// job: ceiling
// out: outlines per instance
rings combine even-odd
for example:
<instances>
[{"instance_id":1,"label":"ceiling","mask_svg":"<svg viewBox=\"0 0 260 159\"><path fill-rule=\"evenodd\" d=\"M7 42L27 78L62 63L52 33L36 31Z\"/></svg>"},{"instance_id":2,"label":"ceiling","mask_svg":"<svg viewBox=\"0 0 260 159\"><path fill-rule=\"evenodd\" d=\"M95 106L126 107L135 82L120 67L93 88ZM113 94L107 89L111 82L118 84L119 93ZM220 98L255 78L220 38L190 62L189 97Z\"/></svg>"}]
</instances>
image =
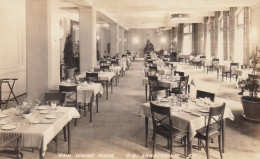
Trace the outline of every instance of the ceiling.
<instances>
[{"instance_id":1,"label":"ceiling","mask_svg":"<svg viewBox=\"0 0 260 159\"><path fill-rule=\"evenodd\" d=\"M107 23L116 22L126 28L157 28L162 26L171 27L175 26L179 23L203 23L203 18L206 16L214 16L215 11L222 11L229 10L230 7L238 7L251 6L255 5L260 2L260 0L60 0L62 9L66 9L68 11L75 12L75 9L80 6L94 6L98 12L97 17L97 21L102 23L107 22ZM190 14L190 18L183 20L174 20L170 18L172 14L177 14L179 13Z\"/></svg>"}]
</instances>

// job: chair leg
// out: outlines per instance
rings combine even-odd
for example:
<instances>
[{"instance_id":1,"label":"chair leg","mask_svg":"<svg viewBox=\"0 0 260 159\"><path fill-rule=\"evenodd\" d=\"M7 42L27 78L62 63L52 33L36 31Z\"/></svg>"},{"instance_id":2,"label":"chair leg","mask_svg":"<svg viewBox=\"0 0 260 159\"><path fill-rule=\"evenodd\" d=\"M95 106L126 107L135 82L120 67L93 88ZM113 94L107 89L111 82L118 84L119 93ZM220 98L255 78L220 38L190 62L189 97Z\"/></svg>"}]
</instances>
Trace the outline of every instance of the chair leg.
<instances>
[{"instance_id":1,"label":"chair leg","mask_svg":"<svg viewBox=\"0 0 260 159\"><path fill-rule=\"evenodd\" d=\"M57 155L58 143L57 134L54 139L55 141L55 152Z\"/></svg>"},{"instance_id":2,"label":"chair leg","mask_svg":"<svg viewBox=\"0 0 260 159\"><path fill-rule=\"evenodd\" d=\"M184 139L184 156L186 159L187 155L187 136L185 136Z\"/></svg>"},{"instance_id":3,"label":"chair leg","mask_svg":"<svg viewBox=\"0 0 260 159\"><path fill-rule=\"evenodd\" d=\"M172 159L173 144L172 146L173 143L171 142L173 142L171 137L169 143L170 141L170 159Z\"/></svg>"},{"instance_id":4,"label":"chair leg","mask_svg":"<svg viewBox=\"0 0 260 159\"><path fill-rule=\"evenodd\" d=\"M157 134L153 133L153 142L152 155L152 159L153 159L154 155L154 151L156 143L156 135Z\"/></svg>"},{"instance_id":5,"label":"chair leg","mask_svg":"<svg viewBox=\"0 0 260 159\"><path fill-rule=\"evenodd\" d=\"M207 159L209 159L209 139L207 139L206 142L206 150L205 148L206 151Z\"/></svg>"},{"instance_id":6,"label":"chair leg","mask_svg":"<svg viewBox=\"0 0 260 159\"><path fill-rule=\"evenodd\" d=\"M83 108L84 106L84 117L86 117L86 105L85 102Z\"/></svg>"},{"instance_id":7,"label":"chair leg","mask_svg":"<svg viewBox=\"0 0 260 159\"><path fill-rule=\"evenodd\" d=\"M222 151L222 139L220 134L218 137L219 150L220 154L220 158L222 159L223 158Z\"/></svg>"},{"instance_id":8,"label":"chair leg","mask_svg":"<svg viewBox=\"0 0 260 159\"><path fill-rule=\"evenodd\" d=\"M64 142L66 142L67 141L66 136L66 126L64 126L63 129L64 138Z\"/></svg>"}]
</instances>

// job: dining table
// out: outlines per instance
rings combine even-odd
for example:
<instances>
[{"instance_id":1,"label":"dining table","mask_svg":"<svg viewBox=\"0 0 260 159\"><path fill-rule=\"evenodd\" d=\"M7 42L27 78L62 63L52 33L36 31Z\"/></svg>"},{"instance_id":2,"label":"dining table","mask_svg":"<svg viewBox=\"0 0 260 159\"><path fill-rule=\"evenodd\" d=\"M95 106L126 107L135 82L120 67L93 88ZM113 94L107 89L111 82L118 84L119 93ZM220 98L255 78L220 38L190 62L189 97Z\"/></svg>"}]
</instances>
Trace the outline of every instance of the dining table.
<instances>
[{"instance_id":1,"label":"dining table","mask_svg":"<svg viewBox=\"0 0 260 159\"><path fill-rule=\"evenodd\" d=\"M178 87L180 79L180 76L168 76L162 75L164 76L159 76L158 78L159 86L162 87L172 90L172 88L174 88ZM145 77L144 79L143 77L142 84L145 85L145 93L146 101L147 103L148 87L149 83L148 78Z\"/></svg>"},{"instance_id":2,"label":"dining table","mask_svg":"<svg viewBox=\"0 0 260 159\"><path fill-rule=\"evenodd\" d=\"M115 83L116 81L116 87L119 82L119 77L121 73L122 69L122 67L120 66L115 66L111 65L110 67L109 65L109 70L107 71L112 72L116 73L115 74L116 80ZM96 72L100 71L100 66L99 65L95 67L94 70Z\"/></svg>"},{"instance_id":3,"label":"dining table","mask_svg":"<svg viewBox=\"0 0 260 159\"><path fill-rule=\"evenodd\" d=\"M32 112L28 116L24 116L18 113L18 109L12 108L4 110L0 115L0 124L1 126L0 133L10 133L11 136L13 132L14 133L18 133L22 135L22 140L21 146L25 148L31 148L39 150L39 159L43 159L47 150L47 146L64 127L68 128L67 129L68 154L72 153L71 152L71 138L70 121L76 118L80 118L80 115L77 110L73 107L65 107L57 106L55 110L49 106L45 105L40 105L42 106L35 107Z\"/></svg>"},{"instance_id":4,"label":"dining table","mask_svg":"<svg viewBox=\"0 0 260 159\"><path fill-rule=\"evenodd\" d=\"M107 72L99 71L98 74L98 81L102 83L102 82L105 83L106 91L106 100L108 100L108 86L110 82L111 92L112 94L113 92L113 80L115 76L115 73L113 72ZM76 78L79 79L86 78L86 72L83 72L83 73L77 76Z\"/></svg>"},{"instance_id":5,"label":"dining table","mask_svg":"<svg viewBox=\"0 0 260 159\"><path fill-rule=\"evenodd\" d=\"M175 97L167 97L169 98L164 98L159 101L151 101L158 105L165 107L171 107L171 118L173 123L173 127L181 131L187 132L188 136L188 150L189 154L192 154L192 145L191 143L196 134L196 130L197 130L205 126L206 126L209 112L209 107L219 106L224 103L214 102L210 102L206 101L209 99L202 99L204 98L197 99L191 98L186 102L179 102L180 100ZM150 102L146 102L148 103L141 103L138 115L145 117L145 145L147 148L148 144L147 142L148 138L148 119L151 118ZM227 119L234 120L234 117L230 108L226 105L224 112L224 119L229 118ZM225 125L224 123L222 134L223 132L223 139L222 137L223 145L223 149L224 151L225 131Z\"/></svg>"}]
</instances>

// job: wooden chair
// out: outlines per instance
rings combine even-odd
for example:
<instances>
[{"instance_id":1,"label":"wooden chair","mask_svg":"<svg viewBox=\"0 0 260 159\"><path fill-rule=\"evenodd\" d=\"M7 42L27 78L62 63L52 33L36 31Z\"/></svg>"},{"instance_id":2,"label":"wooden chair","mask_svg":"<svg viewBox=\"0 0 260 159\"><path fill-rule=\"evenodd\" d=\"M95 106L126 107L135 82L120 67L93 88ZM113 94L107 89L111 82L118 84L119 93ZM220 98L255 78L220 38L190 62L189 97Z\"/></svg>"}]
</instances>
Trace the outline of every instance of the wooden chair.
<instances>
[{"instance_id":1,"label":"wooden chair","mask_svg":"<svg viewBox=\"0 0 260 159\"><path fill-rule=\"evenodd\" d=\"M219 59L212 59L212 65L211 66L207 66L207 75L210 70L212 72L212 75L215 69L217 71L217 75L219 73L219 69L216 67L219 64ZM217 76L218 76L218 75Z\"/></svg>"},{"instance_id":2,"label":"wooden chair","mask_svg":"<svg viewBox=\"0 0 260 159\"><path fill-rule=\"evenodd\" d=\"M21 152L20 151L22 135L19 133L2 132L0 134L0 150L1 148L0 154L1 154L0 156L4 155L13 156L17 156L14 158L18 159L22 159L23 157L23 153ZM14 150L10 150L10 148L14 148Z\"/></svg>"},{"instance_id":3,"label":"wooden chair","mask_svg":"<svg viewBox=\"0 0 260 159\"><path fill-rule=\"evenodd\" d=\"M100 66L100 71L106 72L109 71L109 66Z\"/></svg>"},{"instance_id":4,"label":"wooden chair","mask_svg":"<svg viewBox=\"0 0 260 159\"><path fill-rule=\"evenodd\" d=\"M164 98L168 97L168 93L169 94L166 89L162 90L153 91L151 95L151 99L152 101L157 100L157 97L160 96L163 98Z\"/></svg>"},{"instance_id":5,"label":"wooden chair","mask_svg":"<svg viewBox=\"0 0 260 159\"><path fill-rule=\"evenodd\" d=\"M204 97L210 98L211 101L214 102L215 96L215 94L213 93L208 92L199 90L197 90L196 98L206 98Z\"/></svg>"},{"instance_id":6,"label":"wooden chair","mask_svg":"<svg viewBox=\"0 0 260 159\"><path fill-rule=\"evenodd\" d=\"M47 104L49 102L50 105L50 102L57 102L57 105L64 106L66 105L66 93L54 92L50 92L52 93L45 93L45 104ZM65 143L67 141L66 138L66 127L64 127L63 130L64 139ZM55 143L56 153L57 155L57 146L58 144L57 135L54 139Z\"/></svg>"},{"instance_id":7,"label":"wooden chair","mask_svg":"<svg viewBox=\"0 0 260 159\"><path fill-rule=\"evenodd\" d=\"M224 119L223 119L225 107L225 103L223 103L223 105L216 107L210 107L210 110L207 125L197 130L196 133L195 137L199 139L200 140L204 140L205 142L205 146L202 141L198 146L194 146L197 147L204 148L206 152L207 158L208 159L209 159L209 148L213 148L219 150L220 155L221 159L223 158L222 155L222 137L223 125ZM210 140L217 136L218 138L218 148L214 147L209 147Z\"/></svg>"},{"instance_id":8,"label":"wooden chair","mask_svg":"<svg viewBox=\"0 0 260 159\"><path fill-rule=\"evenodd\" d=\"M88 82L94 82L94 83L98 82L98 73L94 72L96 73L92 73L88 72L86 74L86 79L84 79Z\"/></svg>"},{"instance_id":9,"label":"wooden chair","mask_svg":"<svg viewBox=\"0 0 260 159\"><path fill-rule=\"evenodd\" d=\"M176 145L176 146L180 147L180 146L184 147L184 155L186 159L187 153L187 136L186 132L183 132L173 128L173 125L171 117L171 108L169 107L164 107L154 104L151 101L150 105L152 117L153 129L153 144L152 153L154 157L154 151L156 143L156 136L157 134L161 136L166 138L168 142L168 144L170 151L170 156L172 155L173 149L173 140L180 139L184 141L184 144Z\"/></svg>"},{"instance_id":10,"label":"wooden chair","mask_svg":"<svg viewBox=\"0 0 260 159\"><path fill-rule=\"evenodd\" d=\"M236 77L236 81L238 79L238 75L232 74L232 70L240 68L239 67L239 63L230 63L230 68L231 69L222 71L222 82L225 75L227 80L227 77L230 77L230 81L231 83L231 79L234 75Z\"/></svg>"},{"instance_id":11,"label":"wooden chair","mask_svg":"<svg viewBox=\"0 0 260 159\"><path fill-rule=\"evenodd\" d=\"M151 96L153 91L155 91L159 90L159 86L158 77L156 76L148 76L149 90L149 100L151 100Z\"/></svg>"},{"instance_id":12,"label":"wooden chair","mask_svg":"<svg viewBox=\"0 0 260 159\"><path fill-rule=\"evenodd\" d=\"M181 77L178 87L174 88L173 87L171 93L178 94L182 94L183 92L187 93L188 87L189 76L183 76L185 77Z\"/></svg>"},{"instance_id":13,"label":"wooden chair","mask_svg":"<svg viewBox=\"0 0 260 159\"><path fill-rule=\"evenodd\" d=\"M60 85L59 88L59 92L62 93L66 93L67 95L66 102L66 106L73 107L75 107L77 110L79 107L77 100L77 88L76 84L75 86L66 86ZM75 125L77 125L77 119L75 119Z\"/></svg>"},{"instance_id":14,"label":"wooden chair","mask_svg":"<svg viewBox=\"0 0 260 159\"><path fill-rule=\"evenodd\" d=\"M184 72L176 71L174 71L174 76L178 75L179 76L183 77L184 76Z\"/></svg>"}]
</instances>

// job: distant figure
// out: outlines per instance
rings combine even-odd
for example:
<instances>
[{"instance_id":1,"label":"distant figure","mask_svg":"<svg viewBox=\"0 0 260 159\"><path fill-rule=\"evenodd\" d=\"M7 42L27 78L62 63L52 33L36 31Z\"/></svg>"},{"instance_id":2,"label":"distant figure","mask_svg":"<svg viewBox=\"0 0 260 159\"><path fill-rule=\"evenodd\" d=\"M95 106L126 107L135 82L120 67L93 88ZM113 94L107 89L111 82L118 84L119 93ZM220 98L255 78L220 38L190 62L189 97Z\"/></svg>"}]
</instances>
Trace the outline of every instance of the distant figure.
<instances>
[{"instance_id":1,"label":"distant figure","mask_svg":"<svg viewBox=\"0 0 260 159\"><path fill-rule=\"evenodd\" d=\"M149 39L148 38L147 43L144 49L145 54L146 52L150 52L154 51L154 47L152 43L151 43Z\"/></svg>"}]
</instances>

